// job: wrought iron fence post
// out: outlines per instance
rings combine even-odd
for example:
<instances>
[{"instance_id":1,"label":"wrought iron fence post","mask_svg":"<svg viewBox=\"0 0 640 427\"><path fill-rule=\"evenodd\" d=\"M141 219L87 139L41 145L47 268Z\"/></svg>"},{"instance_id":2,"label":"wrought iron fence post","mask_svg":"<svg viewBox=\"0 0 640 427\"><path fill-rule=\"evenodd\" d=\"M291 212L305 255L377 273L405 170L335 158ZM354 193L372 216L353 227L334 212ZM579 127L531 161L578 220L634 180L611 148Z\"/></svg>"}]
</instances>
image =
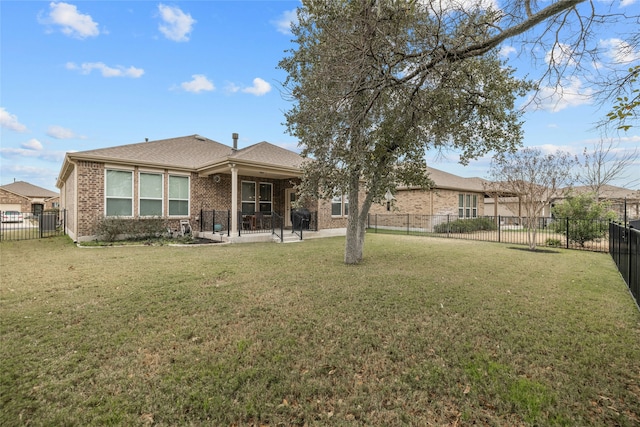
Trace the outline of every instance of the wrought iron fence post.
<instances>
[{"instance_id":1,"label":"wrought iron fence post","mask_svg":"<svg viewBox=\"0 0 640 427\"><path fill-rule=\"evenodd\" d=\"M566 243L566 249L569 249L569 226L570 222L568 217L567 216L565 220L566 222L566 229L565 233Z\"/></svg>"},{"instance_id":2,"label":"wrought iron fence post","mask_svg":"<svg viewBox=\"0 0 640 427\"><path fill-rule=\"evenodd\" d=\"M502 242L501 241L501 217L502 216L498 215L497 228L498 226L498 243Z\"/></svg>"}]
</instances>

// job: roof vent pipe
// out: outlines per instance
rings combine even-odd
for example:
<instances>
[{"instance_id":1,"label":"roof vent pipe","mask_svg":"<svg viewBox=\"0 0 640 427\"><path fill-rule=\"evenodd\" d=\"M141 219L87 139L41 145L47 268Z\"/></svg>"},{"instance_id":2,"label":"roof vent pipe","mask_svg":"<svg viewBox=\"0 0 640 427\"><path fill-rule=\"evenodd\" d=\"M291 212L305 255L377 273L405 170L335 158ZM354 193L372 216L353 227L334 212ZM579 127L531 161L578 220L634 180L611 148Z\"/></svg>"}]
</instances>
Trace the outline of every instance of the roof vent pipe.
<instances>
[{"instance_id":1,"label":"roof vent pipe","mask_svg":"<svg viewBox=\"0 0 640 427\"><path fill-rule=\"evenodd\" d=\"M238 134L239 133L232 133L233 145L233 150L235 151L237 150Z\"/></svg>"}]
</instances>

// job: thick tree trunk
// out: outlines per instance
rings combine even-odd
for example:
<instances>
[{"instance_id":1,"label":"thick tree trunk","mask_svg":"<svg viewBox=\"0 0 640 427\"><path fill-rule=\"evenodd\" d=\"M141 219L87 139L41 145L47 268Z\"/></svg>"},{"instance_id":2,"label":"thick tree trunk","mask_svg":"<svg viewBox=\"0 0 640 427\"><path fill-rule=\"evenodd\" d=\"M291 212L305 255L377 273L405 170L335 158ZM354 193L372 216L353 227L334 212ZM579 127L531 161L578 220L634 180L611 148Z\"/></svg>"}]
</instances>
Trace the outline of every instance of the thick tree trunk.
<instances>
[{"instance_id":1,"label":"thick tree trunk","mask_svg":"<svg viewBox=\"0 0 640 427\"><path fill-rule=\"evenodd\" d=\"M363 260L364 232L361 232L360 217L359 184L359 174L352 172L349 185L349 211L347 223L344 260L345 264L356 264Z\"/></svg>"},{"instance_id":2,"label":"thick tree trunk","mask_svg":"<svg viewBox=\"0 0 640 427\"><path fill-rule=\"evenodd\" d=\"M344 262L347 264L357 264L362 261L363 257L364 239L364 231L359 222L359 216L355 216L350 214L348 218L346 236ZM350 200L350 210L352 205Z\"/></svg>"},{"instance_id":3,"label":"thick tree trunk","mask_svg":"<svg viewBox=\"0 0 640 427\"><path fill-rule=\"evenodd\" d=\"M360 193L360 179L359 174L354 174L350 182L349 199L349 212L347 225L344 260L346 264L359 264L363 259L363 252L368 213L372 203L371 194L368 194L361 203L359 199Z\"/></svg>"}]
</instances>

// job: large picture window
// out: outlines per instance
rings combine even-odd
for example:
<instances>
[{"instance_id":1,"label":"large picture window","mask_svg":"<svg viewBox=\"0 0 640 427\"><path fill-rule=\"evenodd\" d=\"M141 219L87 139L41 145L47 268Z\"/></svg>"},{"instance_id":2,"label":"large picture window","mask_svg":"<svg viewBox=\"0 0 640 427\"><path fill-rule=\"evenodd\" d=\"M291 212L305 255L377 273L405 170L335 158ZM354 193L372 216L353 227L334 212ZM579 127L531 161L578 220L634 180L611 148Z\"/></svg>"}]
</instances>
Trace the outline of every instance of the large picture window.
<instances>
[{"instance_id":1,"label":"large picture window","mask_svg":"<svg viewBox=\"0 0 640 427\"><path fill-rule=\"evenodd\" d=\"M332 216L348 216L348 196L344 195L339 195L341 196L336 196L332 198L332 205L331 212Z\"/></svg>"},{"instance_id":2,"label":"large picture window","mask_svg":"<svg viewBox=\"0 0 640 427\"><path fill-rule=\"evenodd\" d=\"M110 170L106 170L106 187L105 191L106 197L106 216L133 216L133 173L130 171Z\"/></svg>"},{"instance_id":3,"label":"large picture window","mask_svg":"<svg viewBox=\"0 0 640 427\"><path fill-rule=\"evenodd\" d=\"M179 176L169 175L169 216L189 216L189 177L183 176Z\"/></svg>"},{"instance_id":4,"label":"large picture window","mask_svg":"<svg viewBox=\"0 0 640 427\"><path fill-rule=\"evenodd\" d=\"M139 173L139 216L163 216L163 175L156 173Z\"/></svg>"},{"instance_id":5,"label":"large picture window","mask_svg":"<svg viewBox=\"0 0 640 427\"><path fill-rule=\"evenodd\" d=\"M470 194L459 194L459 218L477 218L477 200L478 196Z\"/></svg>"}]
</instances>

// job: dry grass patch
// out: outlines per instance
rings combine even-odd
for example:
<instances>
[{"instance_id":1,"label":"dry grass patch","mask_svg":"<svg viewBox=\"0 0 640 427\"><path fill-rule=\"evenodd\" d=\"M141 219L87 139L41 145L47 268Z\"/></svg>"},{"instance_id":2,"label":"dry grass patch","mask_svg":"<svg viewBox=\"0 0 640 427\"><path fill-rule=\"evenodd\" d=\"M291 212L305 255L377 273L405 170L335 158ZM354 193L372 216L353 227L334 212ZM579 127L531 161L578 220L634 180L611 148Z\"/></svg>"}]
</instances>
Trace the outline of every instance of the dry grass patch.
<instances>
[{"instance_id":1,"label":"dry grass patch","mask_svg":"<svg viewBox=\"0 0 640 427\"><path fill-rule=\"evenodd\" d=\"M640 421L640 316L608 255L567 251L542 253L514 250L499 244L369 234L364 264L350 267L342 263L343 238L319 239L296 244L258 244L191 247L143 247L77 248L65 238L0 243L2 275L1 424L6 425L399 425L637 425Z\"/></svg>"}]
</instances>

